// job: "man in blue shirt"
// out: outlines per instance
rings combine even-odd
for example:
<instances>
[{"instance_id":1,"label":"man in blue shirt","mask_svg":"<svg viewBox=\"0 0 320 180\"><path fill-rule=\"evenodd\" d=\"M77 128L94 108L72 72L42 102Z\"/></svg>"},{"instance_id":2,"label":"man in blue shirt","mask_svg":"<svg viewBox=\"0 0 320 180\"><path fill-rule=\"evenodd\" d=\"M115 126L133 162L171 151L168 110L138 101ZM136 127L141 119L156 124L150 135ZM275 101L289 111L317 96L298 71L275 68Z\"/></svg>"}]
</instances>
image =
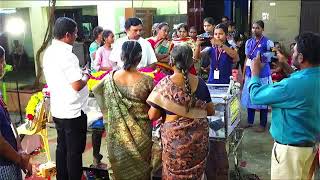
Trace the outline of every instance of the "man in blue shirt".
<instances>
[{"instance_id":1,"label":"man in blue shirt","mask_svg":"<svg viewBox=\"0 0 320 180\"><path fill-rule=\"evenodd\" d=\"M313 174L312 164L315 159L316 153L316 143L319 142L317 138L320 133L320 52L318 49L320 46L320 36L314 33L303 33L295 38L296 43L292 57L293 63L300 71L294 73L289 77L277 83L268 85L261 85L259 77L260 70L263 66L260 60L260 55L257 56L257 61L253 61L252 67L252 78L249 86L251 102L255 104L264 104L272 106L272 120L270 132L275 142L272 152L271 163L271 179L309 179Z\"/></svg>"},{"instance_id":2,"label":"man in blue shirt","mask_svg":"<svg viewBox=\"0 0 320 180\"><path fill-rule=\"evenodd\" d=\"M29 161L30 156L24 153L20 152L20 142L16 138L13 131L13 127L10 119L8 111L6 110L6 106L2 99L0 95L0 180L22 180L22 176L21 171L22 169L29 177L32 173L32 167ZM4 76L5 58L5 50L0 45L0 80Z\"/></svg>"}]
</instances>

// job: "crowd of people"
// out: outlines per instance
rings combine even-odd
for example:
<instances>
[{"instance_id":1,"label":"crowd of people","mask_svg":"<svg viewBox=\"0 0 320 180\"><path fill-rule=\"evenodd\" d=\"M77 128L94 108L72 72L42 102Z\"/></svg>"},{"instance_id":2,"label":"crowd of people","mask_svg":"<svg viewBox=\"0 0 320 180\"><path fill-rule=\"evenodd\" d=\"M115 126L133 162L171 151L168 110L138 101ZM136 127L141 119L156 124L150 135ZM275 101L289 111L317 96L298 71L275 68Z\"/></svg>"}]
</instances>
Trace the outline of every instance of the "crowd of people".
<instances>
[{"instance_id":1,"label":"crowd of people","mask_svg":"<svg viewBox=\"0 0 320 180\"><path fill-rule=\"evenodd\" d=\"M236 29L234 24L225 17L217 24L212 17L205 18L203 22L204 33L198 35L197 28L181 23L170 38L170 26L164 21L153 26L153 36L147 39L140 37L144 26L139 18L128 18L125 23L126 36L114 41L114 33L99 26L93 30L95 40L90 46L90 68L81 69L76 55L72 53L72 46L77 36L77 23L68 17L61 17L56 20L53 33L54 39L43 56L44 75L50 91L51 114L56 125L57 135L56 162L58 180L66 179L75 180L82 178L82 154L85 150L87 126L87 104L89 93L87 86L91 71L111 71L92 90L106 122L106 149L101 150L106 152L107 166L110 179L117 180L128 179L149 180L161 163L162 167L162 179L213 179L206 171L207 159L216 150L209 149L209 130L207 117L216 114L206 83L223 84L229 83L233 67L243 71L243 85L241 103L247 110L248 116L246 128L252 128L256 110L260 110L260 125L256 132L264 132L267 128L268 105L272 107L272 119L270 132L274 140L271 159L271 179L311 179L315 169L316 147L320 137L320 112L319 97L320 54L317 49L320 45L320 35L313 33L303 33L297 36L292 47L292 58L288 61L286 53L278 46L263 34L264 24L260 19L252 24L252 37L247 40ZM1 99L0 104L1 129L0 140L0 179L21 179L21 169L30 174L32 170L28 155L20 153L19 145L10 126L10 118ZM143 67L159 68L167 75L156 85L152 78L139 71ZM155 125L159 124L161 135L159 142L153 141L152 132ZM0 74L2 74L5 62L4 49L0 47ZM276 73L281 75L274 84L271 77ZM99 163L102 158L95 152L94 159Z\"/></svg>"}]
</instances>

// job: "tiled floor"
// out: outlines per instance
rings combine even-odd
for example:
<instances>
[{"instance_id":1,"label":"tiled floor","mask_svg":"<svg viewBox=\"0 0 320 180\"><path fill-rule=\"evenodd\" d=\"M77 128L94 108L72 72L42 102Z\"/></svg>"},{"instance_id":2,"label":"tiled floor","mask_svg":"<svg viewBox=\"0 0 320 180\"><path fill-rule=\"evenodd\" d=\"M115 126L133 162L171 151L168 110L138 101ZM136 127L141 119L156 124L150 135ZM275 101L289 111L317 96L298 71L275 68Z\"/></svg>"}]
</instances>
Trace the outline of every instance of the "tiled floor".
<instances>
[{"instance_id":1,"label":"tiled floor","mask_svg":"<svg viewBox=\"0 0 320 180\"><path fill-rule=\"evenodd\" d=\"M245 132L242 147L242 155L241 166L242 164L241 173L244 174L255 174L262 179L270 179L270 165L271 161L270 160L271 152L273 141L268 131L261 133L256 133L251 128L245 130ZM88 132L87 137L87 142L86 149L83 155L83 166L89 166L92 162L92 155L91 134L92 133ZM48 129L49 142L52 160L55 161L56 137L56 130L52 128ZM42 163L46 162L46 158L44 153L40 153L32 158L33 163ZM105 142L103 139L102 142L101 154L105 155ZM233 169L233 162L231 157L230 160L230 169ZM258 119L260 113L256 113L257 119ZM247 119L244 113L242 119ZM13 115L13 119L20 119ZM101 162L105 162L105 156L104 157ZM320 179L319 174L315 179ZM259 120L254 123L258 124ZM240 123L246 123L244 121ZM55 179L54 177L51 179Z\"/></svg>"}]
</instances>

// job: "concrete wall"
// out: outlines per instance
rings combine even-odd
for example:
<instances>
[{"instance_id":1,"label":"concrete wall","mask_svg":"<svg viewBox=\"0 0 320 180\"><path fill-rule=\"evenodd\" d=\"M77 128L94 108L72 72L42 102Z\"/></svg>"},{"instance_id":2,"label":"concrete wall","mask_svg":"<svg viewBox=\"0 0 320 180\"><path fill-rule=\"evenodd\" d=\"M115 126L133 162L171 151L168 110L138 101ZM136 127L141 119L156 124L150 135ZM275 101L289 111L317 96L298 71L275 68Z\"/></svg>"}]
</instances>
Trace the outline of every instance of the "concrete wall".
<instances>
[{"instance_id":1,"label":"concrete wall","mask_svg":"<svg viewBox=\"0 0 320 180\"><path fill-rule=\"evenodd\" d=\"M109 29L116 33L123 31L122 26L125 14L125 8L131 8L132 6L132 2L130 1L98 1L97 4L97 9L99 25L107 29ZM157 15L172 14L186 14L187 12L187 0L183 0L163 1L164 0L159 1L155 0L156 1L134 1L133 3L133 7L136 8L146 7L151 8L157 8Z\"/></svg>"},{"instance_id":2,"label":"concrete wall","mask_svg":"<svg viewBox=\"0 0 320 180\"><path fill-rule=\"evenodd\" d=\"M300 26L300 16L301 0L276 0L272 1L260 0L253 0L252 5L252 22L262 19L265 23L265 30L264 34L274 41L278 41L282 43L282 44L287 50L290 43L293 42L295 36L298 35Z\"/></svg>"}]
</instances>

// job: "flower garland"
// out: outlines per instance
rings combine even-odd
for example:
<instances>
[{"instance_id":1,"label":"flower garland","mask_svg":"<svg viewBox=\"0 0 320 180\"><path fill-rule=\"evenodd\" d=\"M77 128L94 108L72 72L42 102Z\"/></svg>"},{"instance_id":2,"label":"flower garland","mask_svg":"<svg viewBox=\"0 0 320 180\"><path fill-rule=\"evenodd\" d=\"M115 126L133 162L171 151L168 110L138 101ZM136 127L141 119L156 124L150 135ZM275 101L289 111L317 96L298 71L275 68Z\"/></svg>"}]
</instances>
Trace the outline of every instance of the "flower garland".
<instances>
[{"instance_id":1,"label":"flower garland","mask_svg":"<svg viewBox=\"0 0 320 180\"><path fill-rule=\"evenodd\" d=\"M44 98L44 96L42 92L38 92L38 93L33 94L30 99L26 107L26 118L31 121L34 119L35 114L37 110L36 109L40 101L42 101Z\"/></svg>"},{"instance_id":2,"label":"flower garland","mask_svg":"<svg viewBox=\"0 0 320 180\"><path fill-rule=\"evenodd\" d=\"M39 92L32 95L26 107L26 119L30 120L31 121L33 120L37 111L37 107L39 103L43 100L45 96L50 96L50 91L47 85L45 85L42 91L43 92ZM110 70L106 71L99 71L91 74L91 76L87 84L90 91L108 74L112 71ZM156 85L164 76L165 78L166 74L162 73L158 68L155 70L152 68L145 67L147 68L143 68L139 69L139 71L153 78Z\"/></svg>"},{"instance_id":3,"label":"flower garland","mask_svg":"<svg viewBox=\"0 0 320 180\"><path fill-rule=\"evenodd\" d=\"M107 70L109 71L99 71L91 74L91 76L87 83L88 89L91 91L105 76L111 72L111 70ZM140 72L153 78L154 79L154 83L157 84L160 80L166 76L167 75L163 73L159 70L159 66L155 71L154 69L149 67L144 67L146 68L140 68L139 70Z\"/></svg>"},{"instance_id":4,"label":"flower garland","mask_svg":"<svg viewBox=\"0 0 320 180\"><path fill-rule=\"evenodd\" d=\"M92 90L100 81L101 80L110 72L112 71L110 70L106 71L99 71L91 74L90 78L87 83L88 88L91 92Z\"/></svg>"}]
</instances>

